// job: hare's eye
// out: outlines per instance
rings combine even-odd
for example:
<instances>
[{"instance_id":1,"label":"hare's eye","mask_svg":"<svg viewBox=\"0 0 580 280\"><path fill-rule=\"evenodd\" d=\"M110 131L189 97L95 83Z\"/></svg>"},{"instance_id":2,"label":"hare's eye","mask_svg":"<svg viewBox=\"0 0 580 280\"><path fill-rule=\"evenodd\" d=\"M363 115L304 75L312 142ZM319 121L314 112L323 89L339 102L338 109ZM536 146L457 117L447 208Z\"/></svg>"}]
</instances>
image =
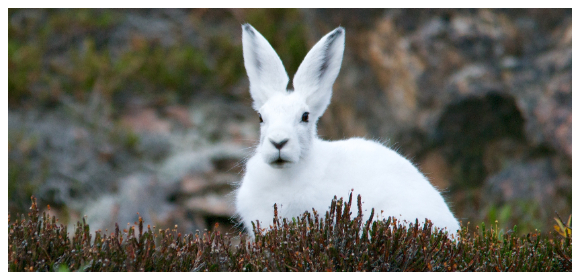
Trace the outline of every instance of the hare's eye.
<instances>
[{"instance_id":1,"label":"hare's eye","mask_svg":"<svg viewBox=\"0 0 580 280\"><path fill-rule=\"evenodd\" d=\"M308 120L309 112L305 112L304 114L303 112L302 118L302 122L308 122Z\"/></svg>"},{"instance_id":2,"label":"hare's eye","mask_svg":"<svg viewBox=\"0 0 580 280\"><path fill-rule=\"evenodd\" d=\"M259 119L260 123L263 123L263 120L261 114L257 114L259 115Z\"/></svg>"}]
</instances>

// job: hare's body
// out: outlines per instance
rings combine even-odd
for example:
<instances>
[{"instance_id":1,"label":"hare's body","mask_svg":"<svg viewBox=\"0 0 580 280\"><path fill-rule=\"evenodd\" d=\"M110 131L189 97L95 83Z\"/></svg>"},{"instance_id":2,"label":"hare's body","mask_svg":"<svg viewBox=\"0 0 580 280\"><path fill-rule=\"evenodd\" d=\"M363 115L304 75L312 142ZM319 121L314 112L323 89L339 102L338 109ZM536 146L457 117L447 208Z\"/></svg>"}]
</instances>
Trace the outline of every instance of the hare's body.
<instances>
[{"instance_id":1,"label":"hare's body","mask_svg":"<svg viewBox=\"0 0 580 280\"><path fill-rule=\"evenodd\" d=\"M278 169L271 167L258 156L254 156L247 162L246 175L237 194L237 210L240 216L244 218L245 226L251 228L250 221L260 220L263 226L271 224L273 216L273 205L277 203L279 216L288 218L295 217L313 209L320 213L326 212L334 195L346 198L353 189L353 198L359 193L363 199L363 209L366 220L370 214L371 208L375 208L375 213L382 211L384 217L393 216L413 223L417 217L421 223L426 218L431 219L434 225L447 228L451 233L459 229L458 224L439 193L413 165L394 151L385 147L378 143L358 138L352 138L347 140L337 141L325 141L318 139L313 140L312 153L299 164L285 169ZM356 158L358 160L346 160Z\"/></svg>"},{"instance_id":2,"label":"hare's body","mask_svg":"<svg viewBox=\"0 0 580 280\"><path fill-rule=\"evenodd\" d=\"M280 60L265 39L247 23L243 28L244 59L250 82L250 89L254 102L254 108L259 112L261 124L261 137L255 155L248 160L243 180L236 192L236 210L247 230L251 232L251 222L258 220L264 228L272 223L274 203L278 205L279 217L292 218L314 209L321 213L327 211L333 197L347 197L352 189L353 195L361 195L366 219L374 207L376 215L391 216L411 222L428 218L439 228L446 227L449 232L454 232L460 227L440 194L417 169L412 163L394 151L377 142L356 138L339 141L323 141L316 136L316 123L330 102L331 90L341 64L344 45L344 29L338 28L321 39L308 54L299 68L294 79L294 91L285 91L288 78Z\"/></svg>"}]
</instances>

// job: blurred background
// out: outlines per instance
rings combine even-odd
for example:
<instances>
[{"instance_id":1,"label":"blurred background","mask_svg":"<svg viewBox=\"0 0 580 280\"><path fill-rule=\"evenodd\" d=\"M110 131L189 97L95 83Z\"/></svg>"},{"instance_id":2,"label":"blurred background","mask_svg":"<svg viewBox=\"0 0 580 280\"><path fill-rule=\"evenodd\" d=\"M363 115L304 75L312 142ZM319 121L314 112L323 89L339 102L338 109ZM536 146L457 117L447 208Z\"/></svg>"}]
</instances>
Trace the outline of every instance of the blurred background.
<instances>
[{"instance_id":1,"label":"blurred background","mask_svg":"<svg viewBox=\"0 0 580 280\"><path fill-rule=\"evenodd\" d=\"M507 230L517 224L520 232L552 230L556 210L565 221L572 208L572 91L572 9L306 9L9 9L8 64L9 153L8 205L10 214L27 213L32 194L64 224L72 225L86 215L92 230L112 230L116 221L121 227L137 221L139 212L146 223L187 233L219 224L220 230L234 232L230 218L234 213L231 192L242 176L244 159L251 155L259 133L258 117L252 109L242 54L241 23L250 23L267 38L283 61L291 78L309 49L325 34L340 25L347 30L345 54L329 108L319 122L319 133L323 139L335 140L358 136L383 141L413 161L443 193L459 221L474 228L484 222Z\"/></svg>"}]
</instances>

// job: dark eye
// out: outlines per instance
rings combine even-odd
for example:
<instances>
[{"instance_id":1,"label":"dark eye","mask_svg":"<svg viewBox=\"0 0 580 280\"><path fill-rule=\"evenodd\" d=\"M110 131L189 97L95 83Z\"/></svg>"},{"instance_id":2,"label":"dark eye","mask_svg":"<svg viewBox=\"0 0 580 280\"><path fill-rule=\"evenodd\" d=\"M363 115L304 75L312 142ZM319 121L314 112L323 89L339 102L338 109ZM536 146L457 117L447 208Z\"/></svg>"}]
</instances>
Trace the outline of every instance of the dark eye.
<instances>
[{"instance_id":1,"label":"dark eye","mask_svg":"<svg viewBox=\"0 0 580 280\"><path fill-rule=\"evenodd\" d=\"M305 112L302 116L302 122L308 122L309 112Z\"/></svg>"},{"instance_id":2,"label":"dark eye","mask_svg":"<svg viewBox=\"0 0 580 280\"><path fill-rule=\"evenodd\" d=\"M261 114L257 114L259 115L259 119L260 123L263 123L263 118L262 120Z\"/></svg>"}]
</instances>

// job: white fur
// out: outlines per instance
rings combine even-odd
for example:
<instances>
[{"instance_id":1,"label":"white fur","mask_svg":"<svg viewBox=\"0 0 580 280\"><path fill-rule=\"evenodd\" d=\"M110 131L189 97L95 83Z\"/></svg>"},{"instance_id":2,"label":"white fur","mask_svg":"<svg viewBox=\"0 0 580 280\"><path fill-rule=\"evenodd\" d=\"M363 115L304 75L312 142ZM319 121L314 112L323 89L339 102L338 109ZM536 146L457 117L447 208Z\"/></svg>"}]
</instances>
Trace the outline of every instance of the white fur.
<instances>
[{"instance_id":1,"label":"white fur","mask_svg":"<svg viewBox=\"0 0 580 280\"><path fill-rule=\"evenodd\" d=\"M260 142L254 155L248 160L242 183L235 193L236 210L248 232L252 232L251 222L259 220L263 228L268 228L273 219L273 204L277 204L280 218L293 218L313 209L321 213L327 211L333 196L346 197L352 189L354 198L359 193L362 197L366 221L373 207L376 213L383 211L383 217L392 216L412 223L417 219L422 223L426 217L437 227L446 229L453 234L460 228L441 195L412 163L394 151L376 142L358 138L336 141L325 141L316 136L316 123L330 102L332 87L340 68L344 50L345 32L342 27L337 28L322 38L305 57L294 78L294 91L287 91L288 77L280 59L265 38L248 24L244 24L242 37L245 66L250 82L250 92L254 102L254 108L262 117ZM304 112L310 112L308 122L302 122ZM271 142L280 144L284 139L288 142L279 149Z\"/></svg>"}]
</instances>

